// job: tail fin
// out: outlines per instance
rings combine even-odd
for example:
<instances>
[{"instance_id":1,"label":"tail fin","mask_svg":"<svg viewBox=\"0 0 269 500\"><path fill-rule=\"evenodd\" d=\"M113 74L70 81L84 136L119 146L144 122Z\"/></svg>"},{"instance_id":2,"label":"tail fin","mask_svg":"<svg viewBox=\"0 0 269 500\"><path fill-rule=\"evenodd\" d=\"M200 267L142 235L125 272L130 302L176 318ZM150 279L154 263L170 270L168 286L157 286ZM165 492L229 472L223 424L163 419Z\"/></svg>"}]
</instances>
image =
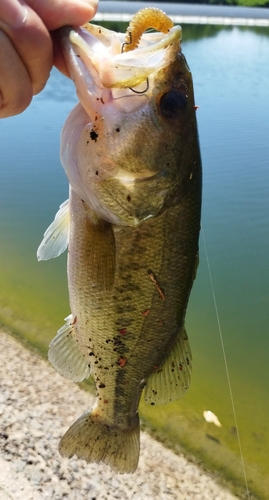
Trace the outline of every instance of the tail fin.
<instances>
[{"instance_id":1,"label":"tail fin","mask_svg":"<svg viewBox=\"0 0 269 500\"><path fill-rule=\"evenodd\" d=\"M60 441L59 450L62 456L70 458L75 454L78 458L82 458L89 462L102 462L110 466L115 472L122 473L134 473L138 465L140 446L140 432L138 415L136 416L135 423L131 428L123 429L116 425L110 426L106 423L94 420L90 411L80 417L67 431Z\"/></svg>"}]
</instances>

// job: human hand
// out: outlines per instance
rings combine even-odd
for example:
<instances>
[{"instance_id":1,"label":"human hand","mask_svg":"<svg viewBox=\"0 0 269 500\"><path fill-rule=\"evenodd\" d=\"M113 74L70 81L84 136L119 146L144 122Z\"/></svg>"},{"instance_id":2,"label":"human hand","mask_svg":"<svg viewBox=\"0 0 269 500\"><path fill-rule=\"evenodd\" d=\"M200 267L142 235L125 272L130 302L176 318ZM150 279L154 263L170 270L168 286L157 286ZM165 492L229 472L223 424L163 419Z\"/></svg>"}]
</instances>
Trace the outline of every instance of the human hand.
<instances>
[{"instance_id":1,"label":"human hand","mask_svg":"<svg viewBox=\"0 0 269 500\"><path fill-rule=\"evenodd\" d=\"M44 87L48 79L53 63L62 71L66 73L66 68L57 44L50 32L65 25L78 26L87 22L94 16L97 8L98 0L1 0L0 25L0 118L11 116L22 112L30 104L32 97L40 92Z\"/></svg>"}]
</instances>

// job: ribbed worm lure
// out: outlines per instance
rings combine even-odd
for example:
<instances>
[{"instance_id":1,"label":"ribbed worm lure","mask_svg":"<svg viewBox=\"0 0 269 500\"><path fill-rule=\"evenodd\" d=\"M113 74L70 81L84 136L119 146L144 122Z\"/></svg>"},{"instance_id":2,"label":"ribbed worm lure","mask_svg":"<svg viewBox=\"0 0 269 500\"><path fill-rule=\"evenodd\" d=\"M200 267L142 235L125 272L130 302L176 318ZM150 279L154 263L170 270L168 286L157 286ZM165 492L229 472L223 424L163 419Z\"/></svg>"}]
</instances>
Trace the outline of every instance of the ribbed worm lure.
<instances>
[{"instance_id":1,"label":"ribbed worm lure","mask_svg":"<svg viewBox=\"0 0 269 500\"><path fill-rule=\"evenodd\" d=\"M138 47L139 42L143 34L147 29L152 28L156 30L167 34L174 24L171 19L162 11L156 8L151 7L147 7L138 11L131 20L126 33L126 40L122 47L122 52L130 51Z\"/></svg>"},{"instance_id":2,"label":"ribbed worm lure","mask_svg":"<svg viewBox=\"0 0 269 500\"><path fill-rule=\"evenodd\" d=\"M164 12L157 8L151 7L147 7L138 11L131 20L126 32L126 40L122 46L122 52L127 52L133 50L138 47L139 42L143 34L147 29L152 28L156 30L164 33L168 33L170 29L174 25L172 21ZM135 93L140 94L146 93L149 87L148 78L147 83L145 90L141 91L134 90L133 88L129 88Z\"/></svg>"}]
</instances>

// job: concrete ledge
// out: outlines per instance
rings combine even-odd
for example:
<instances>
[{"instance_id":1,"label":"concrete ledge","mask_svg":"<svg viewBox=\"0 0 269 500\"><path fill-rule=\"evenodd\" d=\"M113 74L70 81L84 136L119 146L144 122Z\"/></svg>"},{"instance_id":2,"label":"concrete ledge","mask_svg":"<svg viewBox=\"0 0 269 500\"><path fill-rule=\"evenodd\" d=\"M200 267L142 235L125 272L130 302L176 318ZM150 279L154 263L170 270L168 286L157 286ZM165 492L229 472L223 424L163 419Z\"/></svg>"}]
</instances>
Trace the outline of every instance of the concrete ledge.
<instances>
[{"instance_id":1,"label":"concrete ledge","mask_svg":"<svg viewBox=\"0 0 269 500\"><path fill-rule=\"evenodd\" d=\"M244 7L226 6L215 6L190 4L134 1L131 2L118 0L119 1L100 0L98 12L95 17L95 21L118 21L129 22L133 14L143 7L157 7L166 12L172 18L173 22L183 24L212 24L221 25L254 26L269 27L269 9Z\"/></svg>"}]
</instances>

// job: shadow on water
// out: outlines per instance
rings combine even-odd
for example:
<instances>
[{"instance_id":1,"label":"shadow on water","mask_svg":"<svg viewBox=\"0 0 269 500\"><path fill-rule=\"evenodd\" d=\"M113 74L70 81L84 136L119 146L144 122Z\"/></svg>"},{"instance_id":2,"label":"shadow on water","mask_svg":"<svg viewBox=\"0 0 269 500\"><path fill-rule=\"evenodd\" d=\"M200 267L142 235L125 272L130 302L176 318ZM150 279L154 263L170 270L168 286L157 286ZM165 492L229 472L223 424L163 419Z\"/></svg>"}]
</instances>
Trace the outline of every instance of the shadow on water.
<instances>
[{"instance_id":1,"label":"shadow on water","mask_svg":"<svg viewBox=\"0 0 269 500\"><path fill-rule=\"evenodd\" d=\"M268 465L269 447L269 432L268 309L269 301L268 286L269 264L268 259L269 137L268 109L264 104L269 102L268 44L268 30L260 28L225 28L210 26L183 25L183 51L193 72L196 100L199 105L198 117L204 172L203 223L224 338L249 486L256 498L268 499L269 483ZM51 78L42 94L34 98L32 105L20 116L0 121L0 164L0 249L1 269L0 292L0 320L45 354L49 343L69 312L66 273L66 255L48 262L36 262L36 251L45 230L52 220L59 206L68 197L68 184L59 160L59 142L60 132L67 115L77 101L72 83L53 69ZM176 447L180 446L198 457L213 470L218 471L231 480L243 498L243 480L237 436L214 309L204 249L201 241L200 266L187 313L187 327L194 358L193 378L190 391L181 401L154 409L141 403L141 415L156 433ZM219 429L203 419L203 410L212 410L223 424ZM127 27L113 24L122 31Z\"/></svg>"}]
</instances>

